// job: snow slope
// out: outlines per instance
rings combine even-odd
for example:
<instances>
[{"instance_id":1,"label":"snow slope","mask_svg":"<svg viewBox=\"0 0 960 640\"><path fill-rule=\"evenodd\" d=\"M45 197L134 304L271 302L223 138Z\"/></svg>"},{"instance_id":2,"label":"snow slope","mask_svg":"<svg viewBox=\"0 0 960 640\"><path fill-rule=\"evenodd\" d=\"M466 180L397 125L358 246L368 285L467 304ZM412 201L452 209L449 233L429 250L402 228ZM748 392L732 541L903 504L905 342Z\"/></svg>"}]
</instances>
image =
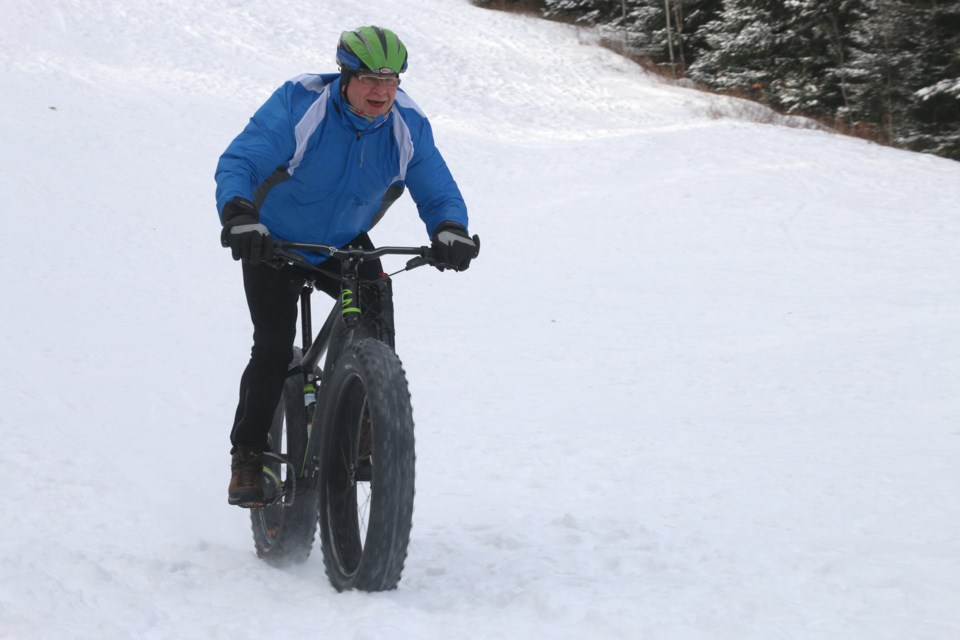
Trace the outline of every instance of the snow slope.
<instances>
[{"instance_id":1,"label":"snow slope","mask_svg":"<svg viewBox=\"0 0 960 640\"><path fill-rule=\"evenodd\" d=\"M580 44L574 28L472 7L466 0L389 0L265 3L248 0L49 0L41 4L5 0L0 30L0 193L4 193L0 370L0 480L8 489L0 540L0 639L298 638L559 638L947 640L960 637L960 255L960 164L809 130L786 129L716 116L740 111L732 102L664 84L605 50ZM396 278L400 354L410 377L418 435L418 484L413 538L404 578L395 592L337 594L327 583L318 556L292 571L273 570L255 558L245 512L227 506L228 431L250 335L238 267L219 246L211 175L220 152L277 84L300 73L331 70L338 32L370 22L397 29L412 52L405 87L431 117L439 143L468 201L484 253L463 275L422 271ZM412 203L404 198L373 234L380 244L422 244L426 239Z\"/></svg>"}]
</instances>

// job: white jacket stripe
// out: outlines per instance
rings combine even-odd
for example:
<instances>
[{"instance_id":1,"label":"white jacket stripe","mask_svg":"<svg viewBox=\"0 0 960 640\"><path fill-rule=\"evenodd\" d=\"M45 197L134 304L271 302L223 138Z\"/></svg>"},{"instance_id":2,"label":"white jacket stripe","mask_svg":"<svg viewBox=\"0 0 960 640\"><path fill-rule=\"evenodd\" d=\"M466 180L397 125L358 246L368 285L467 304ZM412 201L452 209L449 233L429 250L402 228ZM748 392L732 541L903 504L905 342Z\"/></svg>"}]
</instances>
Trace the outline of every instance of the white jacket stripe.
<instances>
[{"instance_id":1,"label":"white jacket stripe","mask_svg":"<svg viewBox=\"0 0 960 640\"><path fill-rule=\"evenodd\" d=\"M288 174L292 175L302 161L309 139L325 117L330 88L328 84L319 97L310 106L295 127L295 133L296 149L287 169Z\"/></svg>"},{"instance_id":2,"label":"white jacket stripe","mask_svg":"<svg viewBox=\"0 0 960 640\"><path fill-rule=\"evenodd\" d=\"M406 123L403 119L398 109L394 107L392 116L393 120L393 132L399 148L399 174L393 178L392 182L401 181L405 180L407 168L414 155L414 148L412 138L408 127Z\"/></svg>"}]
</instances>

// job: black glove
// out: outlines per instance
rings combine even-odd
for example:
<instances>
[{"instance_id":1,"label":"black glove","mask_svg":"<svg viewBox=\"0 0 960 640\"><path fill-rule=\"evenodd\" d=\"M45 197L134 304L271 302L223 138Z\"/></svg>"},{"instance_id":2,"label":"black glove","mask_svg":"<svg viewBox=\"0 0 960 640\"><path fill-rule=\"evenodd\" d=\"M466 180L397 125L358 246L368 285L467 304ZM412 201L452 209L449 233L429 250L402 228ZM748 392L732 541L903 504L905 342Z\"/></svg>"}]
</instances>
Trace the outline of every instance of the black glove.
<instances>
[{"instance_id":1,"label":"black glove","mask_svg":"<svg viewBox=\"0 0 960 640\"><path fill-rule=\"evenodd\" d=\"M263 225L259 223L258 213L253 203L241 197L235 197L224 205L221 215L223 230L221 234L221 246L231 248L234 260L241 260L255 266L262 260L269 260L273 255L273 243L268 229Z\"/></svg>"},{"instance_id":2,"label":"black glove","mask_svg":"<svg viewBox=\"0 0 960 640\"><path fill-rule=\"evenodd\" d=\"M468 268L472 259L477 257L479 253L479 237L475 235L471 238L465 228L457 223L449 222L443 222L435 229L432 239L432 252L435 261L434 265L442 272L446 267L461 272Z\"/></svg>"}]
</instances>

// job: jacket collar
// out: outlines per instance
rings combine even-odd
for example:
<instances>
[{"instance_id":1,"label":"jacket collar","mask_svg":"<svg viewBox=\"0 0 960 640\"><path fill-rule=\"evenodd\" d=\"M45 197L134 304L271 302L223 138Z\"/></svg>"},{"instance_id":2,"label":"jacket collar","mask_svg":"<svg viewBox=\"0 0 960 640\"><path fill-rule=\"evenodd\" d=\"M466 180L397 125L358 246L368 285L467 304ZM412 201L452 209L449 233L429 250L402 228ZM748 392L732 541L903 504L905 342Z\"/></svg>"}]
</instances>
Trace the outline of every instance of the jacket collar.
<instances>
[{"instance_id":1,"label":"jacket collar","mask_svg":"<svg viewBox=\"0 0 960 640\"><path fill-rule=\"evenodd\" d=\"M363 114L356 110L350 105L341 91L341 81L338 77L331 86L331 98L338 113L339 113L344 124L361 134L370 132L378 128L387 122L391 116L392 110L380 116L372 117Z\"/></svg>"}]
</instances>

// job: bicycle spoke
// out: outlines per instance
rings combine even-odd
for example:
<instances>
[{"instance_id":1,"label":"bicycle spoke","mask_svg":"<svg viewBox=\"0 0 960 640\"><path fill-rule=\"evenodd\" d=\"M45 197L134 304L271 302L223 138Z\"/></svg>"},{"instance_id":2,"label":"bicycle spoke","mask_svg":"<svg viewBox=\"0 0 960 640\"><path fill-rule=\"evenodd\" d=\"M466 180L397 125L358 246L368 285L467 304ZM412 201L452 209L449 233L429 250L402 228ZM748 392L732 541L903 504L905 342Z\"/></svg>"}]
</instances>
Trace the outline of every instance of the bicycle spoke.
<instances>
[{"instance_id":1,"label":"bicycle spoke","mask_svg":"<svg viewBox=\"0 0 960 640\"><path fill-rule=\"evenodd\" d=\"M360 408L357 442L357 469L356 473L357 487L356 501L357 505L357 519L360 530L360 540L366 540L367 534L367 519L370 508L370 503L373 493L373 426L370 411L369 398L364 394L363 403Z\"/></svg>"}]
</instances>

